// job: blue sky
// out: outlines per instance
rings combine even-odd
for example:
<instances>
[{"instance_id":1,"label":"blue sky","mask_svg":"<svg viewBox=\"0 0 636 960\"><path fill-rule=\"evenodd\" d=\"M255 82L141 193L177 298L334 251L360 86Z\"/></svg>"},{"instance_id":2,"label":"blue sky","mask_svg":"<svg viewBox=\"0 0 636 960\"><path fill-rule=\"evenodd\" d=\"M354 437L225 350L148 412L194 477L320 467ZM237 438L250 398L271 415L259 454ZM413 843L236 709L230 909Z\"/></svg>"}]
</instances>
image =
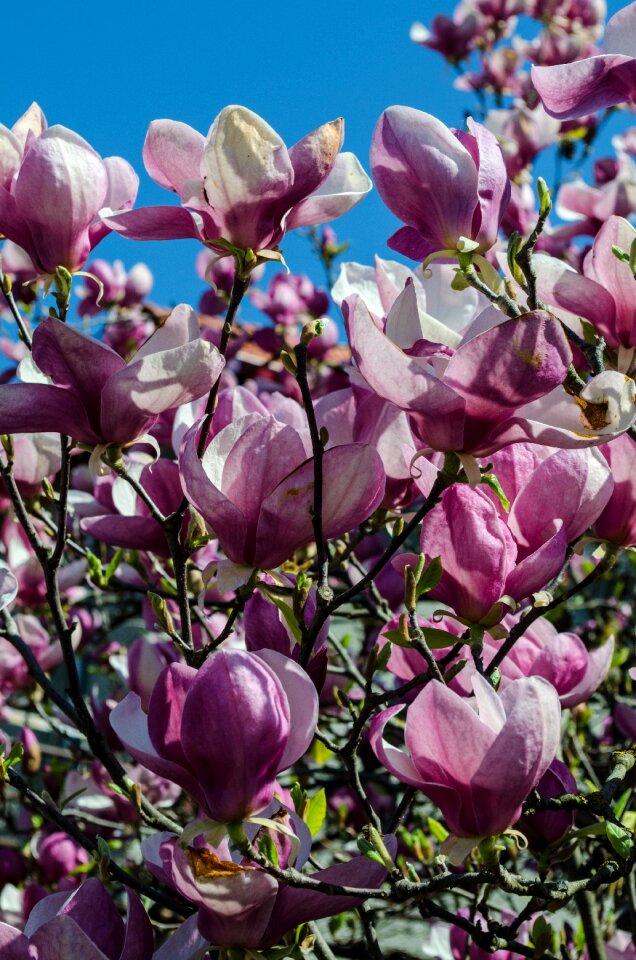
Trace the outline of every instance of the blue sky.
<instances>
[{"instance_id":1,"label":"blue sky","mask_svg":"<svg viewBox=\"0 0 636 960\"><path fill-rule=\"evenodd\" d=\"M140 153L149 121L162 117L181 120L206 133L218 110L230 103L244 104L263 116L290 144L326 120L343 115L346 125L345 149L355 151L368 171L368 152L373 126L385 106L404 103L435 114L449 124L459 124L472 98L453 89L453 75L438 56L413 44L407 34L414 19L429 22L437 11L449 13L455 5L447 0L403 0L399 3L325 0L310 3L238 4L185 0L180 4L134 3L112 0L106 5L73 2L65 2L54 15L38 20L33 5L14 6L4 23L3 68L2 114L0 121L10 126L34 98L40 102L50 123L61 123L78 131L103 155L120 154L131 162L141 177L138 205L175 202L173 195L153 184L144 169ZM194 241L139 243L109 236L95 253L110 260L118 256L129 266L141 259L149 264L156 276L153 299L163 304L197 300L203 286L194 273L194 260L199 248ZM351 241L350 258L369 263L375 252L387 256L386 239L398 225L373 192L358 208L334 224L340 238ZM322 279L306 240L292 235L285 239L284 251L291 269ZM610 0L610 15L624 4Z\"/></svg>"}]
</instances>

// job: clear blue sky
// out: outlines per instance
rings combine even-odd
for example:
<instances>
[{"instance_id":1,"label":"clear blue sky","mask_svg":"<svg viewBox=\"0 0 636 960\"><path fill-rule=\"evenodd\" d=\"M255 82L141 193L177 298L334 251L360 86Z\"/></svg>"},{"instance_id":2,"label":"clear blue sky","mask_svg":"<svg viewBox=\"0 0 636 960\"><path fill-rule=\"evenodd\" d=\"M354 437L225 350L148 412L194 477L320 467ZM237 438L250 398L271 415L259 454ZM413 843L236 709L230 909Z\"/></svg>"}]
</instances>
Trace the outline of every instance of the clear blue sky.
<instances>
[{"instance_id":1,"label":"clear blue sky","mask_svg":"<svg viewBox=\"0 0 636 960\"><path fill-rule=\"evenodd\" d=\"M373 126L383 109L392 104L408 104L435 114L449 124L459 124L472 98L453 89L453 74L436 55L413 44L407 34L414 19L429 23L436 12L450 12L455 5L447 0L344 2L340 0L238 4L193 0L170 4L112 0L105 4L66 2L56 9L37 2L12 6L3 19L3 81L1 122L10 126L34 98L40 102L50 123L61 123L76 130L103 155L120 154L131 162L141 177L138 205L175 202L177 198L154 184L144 170L140 152L149 122L157 118L179 119L206 133L217 112L228 103L244 104L264 117L291 144L324 121L343 115L346 123L345 148L356 153L368 171L368 152ZM164 304L197 300L202 288L192 266L199 247L194 241L139 243L109 236L95 253L110 260L119 256L128 266L140 259L148 263L157 277L153 299ZM334 226L340 237L351 241L350 258L369 263L375 252L387 256L386 239L398 225L375 193ZM285 239L284 251L291 269L322 279L307 242L292 235ZM610 0L610 15L624 4Z\"/></svg>"}]
</instances>

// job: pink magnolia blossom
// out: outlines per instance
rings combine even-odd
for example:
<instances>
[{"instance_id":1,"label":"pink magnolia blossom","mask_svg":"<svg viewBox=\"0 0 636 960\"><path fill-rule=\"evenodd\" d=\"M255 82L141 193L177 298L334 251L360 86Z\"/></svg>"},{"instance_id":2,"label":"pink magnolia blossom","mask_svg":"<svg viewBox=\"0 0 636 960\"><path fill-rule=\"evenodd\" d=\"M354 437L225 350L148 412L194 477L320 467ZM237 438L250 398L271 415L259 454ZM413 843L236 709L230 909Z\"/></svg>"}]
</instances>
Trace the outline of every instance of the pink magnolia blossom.
<instances>
[{"instance_id":1,"label":"pink magnolia blossom","mask_svg":"<svg viewBox=\"0 0 636 960\"><path fill-rule=\"evenodd\" d=\"M373 391L410 413L420 439L431 449L486 456L508 444L523 441L562 447L582 447L602 442L602 438L628 430L636 415L636 388L632 380L615 371L606 371L589 380L578 397L573 397L562 388L572 354L560 326L553 316L540 310L510 320L491 307L478 318L455 349L426 339L413 284L407 284L388 314L384 334L360 297L348 297L342 306L352 354L360 372Z\"/></svg>"},{"instance_id":2,"label":"pink magnolia blossom","mask_svg":"<svg viewBox=\"0 0 636 960\"><path fill-rule=\"evenodd\" d=\"M4 923L0 923L0 954L8 960L31 960L35 956L40 960L68 960L72 957L84 960L151 960L153 949L153 936L151 924L138 897L128 890L128 917L126 925L122 920L114 903L99 880L90 877L76 891L55 893L41 899L31 910L23 932Z\"/></svg>"},{"instance_id":3,"label":"pink magnolia blossom","mask_svg":"<svg viewBox=\"0 0 636 960\"><path fill-rule=\"evenodd\" d=\"M143 842L142 851L147 866L158 879L172 887L199 907L198 914L187 921L157 954L155 960L168 960L178 955L176 947L187 940L193 949L184 956L191 957L207 943L264 950L277 944L287 932L302 923L353 909L364 901L359 898L343 895L332 895L290 887L277 881L260 868L231 851L225 839L217 848L206 845L183 848L172 833L158 833ZM358 855L348 861L308 874L315 879L346 886L380 887L387 874L387 867ZM269 831L278 848L280 867L288 866L290 849L288 843L281 849L280 834ZM304 843L294 865L301 870L309 854L309 843ZM396 854L395 838L387 837L385 843L390 853ZM296 829L304 825L293 817Z\"/></svg>"},{"instance_id":4,"label":"pink magnolia blossom","mask_svg":"<svg viewBox=\"0 0 636 960\"><path fill-rule=\"evenodd\" d=\"M292 765L309 747L317 720L318 699L314 685L305 672L289 658L270 649L252 653L236 650L220 650L213 652L199 671L175 662L164 669L154 685L146 716L137 693L130 693L111 713L111 724L127 751L148 769L181 785L201 806L203 813L220 822L238 821L267 807L273 797L278 773Z\"/></svg>"},{"instance_id":5,"label":"pink magnolia blossom","mask_svg":"<svg viewBox=\"0 0 636 960\"><path fill-rule=\"evenodd\" d=\"M86 264L86 272L91 275L86 278L84 290L79 291L82 298L78 308L79 316L92 316L115 306L120 309L129 309L142 303L152 289L154 279L151 270L143 263L137 263L127 272L121 260L116 260L112 263L101 259L97 259ZM93 278L102 283L101 288Z\"/></svg>"},{"instance_id":6,"label":"pink magnolia blossom","mask_svg":"<svg viewBox=\"0 0 636 960\"><path fill-rule=\"evenodd\" d=\"M138 178L131 166L121 157L101 158L91 146L76 133L60 125L46 128L38 121L39 133L30 123L30 133L22 145L5 130L0 130L0 233L20 246L28 255L40 273L54 274L59 265L72 272L82 269L91 251L111 230L97 216L103 207L131 208L137 195ZM10 156L10 146L15 152Z\"/></svg>"},{"instance_id":7,"label":"pink magnolia blossom","mask_svg":"<svg viewBox=\"0 0 636 960\"><path fill-rule=\"evenodd\" d=\"M604 444L599 449L609 464L614 480L612 495L603 511L594 523L593 532L598 538L620 546L629 547L636 546L636 445L633 439L626 434L617 438L610 444Z\"/></svg>"},{"instance_id":8,"label":"pink magnolia blossom","mask_svg":"<svg viewBox=\"0 0 636 960\"><path fill-rule=\"evenodd\" d=\"M443 570L440 581L430 592L430 597L449 605L461 617L471 622L488 621L496 604L505 597L520 601L541 589L559 572L566 558L567 545L588 529L608 501L614 483L600 453L589 450L559 450L533 467L522 459L528 449L512 447L493 457L495 469L504 475L502 486L511 503L509 512L505 511L496 497L481 486L475 488L457 484L444 491L441 500L426 517L422 525L420 547L428 559L440 556ZM504 472L506 465L511 473L516 468L516 489L511 489ZM414 564L414 559L407 556L396 559L403 564L405 559Z\"/></svg>"},{"instance_id":9,"label":"pink magnolia blossom","mask_svg":"<svg viewBox=\"0 0 636 960\"><path fill-rule=\"evenodd\" d=\"M405 735L409 756L383 739L385 725L403 706L392 707L374 718L370 734L371 745L380 762L400 780L418 788L439 807L451 831L458 836L477 838L502 833L519 818L523 801L544 774L555 755L559 742L560 707L555 689L541 678L515 680L499 696L484 678L478 675L473 680L474 700L469 701L437 681L429 683L408 708Z\"/></svg>"},{"instance_id":10,"label":"pink magnolia blossom","mask_svg":"<svg viewBox=\"0 0 636 960\"><path fill-rule=\"evenodd\" d=\"M371 150L371 164L374 180L384 202L394 214L406 224L389 239L388 246L411 259L423 260L432 254L466 248L483 253L495 244L499 226L509 199L510 187L501 150L493 134L480 124L468 119L469 133L451 130L433 116L411 108L394 106L383 113L375 129Z\"/></svg>"},{"instance_id":11,"label":"pink magnolia blossom","mask_svg":"<svg viewBox=\"0 0 636 960\"><path fill-rule=\"evenodd\" d=\"M163 527L151 516L149 508L125 480L110 476L96 479L96 503L88 517L86 505L82 511L81 530L98 540L114 546L147 551L163 556L170 556L170 551ZM161 458L150 465L129 464L128 469L164 516L168 516L179 509L183 496L180 485L178 465L173 461ZM188 520L184 518L184 534L187 530Z\"/></svg>"},{"instance_id":12,"label":"pink magnolia blossom","mask_svg":"<svg viewBox=\"0 0 636 960\"><path fill-rule=\"evenodd\" d=\"M70 435L75 440L89 445L132 442L147 432L162 412L205 395L220 374L225 362L215 347L199 339L197 317L189 306L181 305L174 309L163 325L147 340L128 364L110 348L52 317L45 319L34 332L32 359L22 376L33 381L0 386L0 429L3 433L52 431Z\"/></svg>"},{"instance_id":13,"label":"pink magnolia blossom","mask_svg":"<svg viewBox=\"0 0 636 960\"><path fill-rule=\"evenodd\" d=\"M532 849L540 849L546 844L555 844L562 840L564 836L575 823L576 810L565 810L545 811L523 818L520 827L527 838ZM578 790L576 781L569 769L562 761L554 759L537 784L537 790L542 797L555 798L567 793L577 794Z\"/></svg>"},{"instance_id":14,"label":"pink magnolia blossom","mask_svg":"<svg viewBox=\"0 0 636 960\"><path fill-rule=\"evenodd\" d=\"M254 412L230 423L212 437L201 460L197 454L199 424L195 425L185 437L180 454L181 481L185 495L211 526L229 559L242 565L272 569L285 561L291 553L314 540L311 512L313 504L314 466L305 446L306 438L294 428L275 419ZM322 515L324 535L331 538L345 533L370 516L383 499L385 476L380 457L371 446L355 443L326 449L323 459L324 490Z\"/></svg>"},{"instance_id":15,"label":"pink magnolia blossom","mask_svg":"<svg viewBox=\"0 0 636 960\"><path fill-rule=\"evenodd\" d=\"M124 213L110 213L103 218L109 227L134 239L174 239L192 237L200 239L224 254L228 252L225 242L255 252L275 249L286 231L331 220L348 211L368 193L371 183L353 154L339 153L343 136L343 120L337 120L323 125L288 150L278 134L260 117L243 106L226 106L217 117L205 137L182 122L158 119L150 125L144 146L144 162L149 173L160 186L179 194L183 207L150 207Z\"/></svg>"},{"instance_id":16,"label":"pink magnolia blossom","mask_svg":"<svg viewBox=\"0 0 636 960\"><path fill-rule=\"evenodd\" d=\"M561 120L575 118L609 106L632 102L636 99L636 3L631 3L613 16L608 22L605 30L604 53L590 58L571 63L540 67L535 66L532 70L532 81L548 113Z\"/></svg>"}]
</instances>

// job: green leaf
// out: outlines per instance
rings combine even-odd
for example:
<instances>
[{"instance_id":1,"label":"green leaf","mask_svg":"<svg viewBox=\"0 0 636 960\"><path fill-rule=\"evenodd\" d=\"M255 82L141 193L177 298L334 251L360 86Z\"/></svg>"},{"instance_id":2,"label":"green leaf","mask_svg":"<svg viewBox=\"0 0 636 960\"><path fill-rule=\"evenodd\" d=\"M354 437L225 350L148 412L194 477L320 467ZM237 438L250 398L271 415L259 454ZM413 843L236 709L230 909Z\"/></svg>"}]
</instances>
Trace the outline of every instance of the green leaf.
<instances>
[{"instance_id":1,"label":"green leaf","mask_svg":"<svg viewBox=\"0 0 636 960\"><path fill-rule=\"evenodd\" d=\"M86 792L86 786L81 788L62 800L59 804L60 810L64 810L66 806L79 796Z\"/></svg>"},{"instance_id":2,"label":"green leaf","mask_svg":"<svg viewBox=\"0 0 636 960\"><path fill-rule=\"evenodd\" d=\"M108 565L104 574L103 579L104 585L107 586L118 568L124 555L124 551L122 548L118 548Z\"/></svg>"},{"instance_id":3,"label":"green leaf","mask_svg":"<svg viewBox=\"0 0 636 960\"><path fill-rule=\"evenodd\" d=\"M629 787L617 800L614 807L614 813L617 820L620 820L622 817L632 792L632 791Z\"/></svg>"},{"instance_id":4,"label":"green leaf","mask_svg":"<svg viewBox=\"0 0 636 960\"><path fill-rule=\"evenodd\" d=\"M534 949L534 955L537 960L544 954L553 950L554 946L555 934L551 925L541 914L536 920L533 925L530 936L531 944Z\"/></svg>"},{"instance_id":5,"label":"green leaf","mask_svg":"<svg viewBox=\"0 0 636 960\"><path fill-rule=\"evenodd\" d=\"M267 599L273 603L282 614L296 641L300 644L302 637L301 630L291 607L282 598L278 597L274 594L264 590L263 592Z\"/></svg>"},{"instance_id":6,"label":"green leaf","mask_svg":"<svg viewBox=\"0 0 636 960\"><path fill-rule=\"evenodd\" d=\"M424 593L428 592L438 585L441 579L443 571L442 567L441 558L438 556L432 559L418 580L417 585L416 594L418 598Z\"/></svg>"},{"instance_id":7,"label":"green leaf","mask_svg":"<svg viewBox=\"0 0 636 960\"><path fill-rule=\"evenodd\" d=\"M267 860L275 866L279 865L278 852L276 846L272 838L269 834L265 833L258 838L257 845L260 852Z\"/></svg>"},{"instance_id":8,"label":"green leaf","mask_svg":"<svg viewBox=\"0 0 636 960\"><path fill-rule=\"evenodd\" d=\"M323 787L312 799L308 801L303 818L312 836L315 837L321 828L326 816L327 807L325 791Z\"/></svg>"},{"instance_id":9,"label":"green leaf","mask_svg":"<svg viewBox=\"0 0 636 960\"><path fill-rule=\"evenodd\" d=\"M489 473L482 475L482 480L481 482L488 486L493 491L500 501L505 511L508 512L510 508L510 501L506 496L495 474Z\"/></svg>"},{"instance_id":10,"label":"green leaf","mask_svg":"<svg viewBox=\"0 0 636 960\"><path fill-rule=\"evenodd\" d=\"M375 666L375 671L382 671L386 670L391 653L391 644L387 643L381 648L377 654Z\"/></svg>"},{"instance_id":11,"label":"green leaf","mask_svg":"<svg viewBox=\"0 0 636 960\"><path fill-rule=\"evenodd\" d=\"M307 799L307 794L298 781L295 781L290 789L290 793L296 814L302 816Z\"/></svg>"},{"instance_id":12,"label":"green leaf","mask_svg":"<svg viewBox=\"0 0 636 960\"><path fill-rule=\"evenodd\" d=\"M439 843L443 843L449 835L449 833L440 822L430 817L427 820L429 830L432 835Z\"/></svg>"},{"instance_id":13,"label":"green leaf","mask_svg":"<svg viewBox=\"0 0 636 960\"><path fill-rule=\"evenodd\" d=\"M629 857L634 847L634 841L630 832L623 826L609 822L606 822L606 831L607 837L613 848L619 855L625 859Z\"/></svg>"},{"instance_id":14,"label":"green leaf","mask_svg":"<svg viewBox=\"0 0 636 960\"><path fill-rule=\"evenodd\" d=\"M86 551L86 559L90 578L100 587L103 583L103 570L101 562L99 558L87 548Z\"/></svg>"},{"instance_id":15,"label":"green leaf","mask_svg":"<svg viewBox=\"0 0 636 960\"><path fill-rule=\"evenodd\" d=\"M459 641L457 636L446 631L434 628L421 628L421 631L427 644L431 650L436 649L443 649L451 646ZM387 638L392 644L403 647L412 647L412 642L406 643L399 629L394 629L385 632L383 636Z\"/></svg>"},{"instance_id":16,"label":"green leaf","mask_svg":"<svg viewBox=\"0 0 636 960\"><path fill-rule=\"evenodd\" d=\"M396 629L391 630L387 631L382 635L388 639L390 643L402 647L412 647L412 642L405 642L404 638L400 630Z\"/></svg>"}]
</instances>

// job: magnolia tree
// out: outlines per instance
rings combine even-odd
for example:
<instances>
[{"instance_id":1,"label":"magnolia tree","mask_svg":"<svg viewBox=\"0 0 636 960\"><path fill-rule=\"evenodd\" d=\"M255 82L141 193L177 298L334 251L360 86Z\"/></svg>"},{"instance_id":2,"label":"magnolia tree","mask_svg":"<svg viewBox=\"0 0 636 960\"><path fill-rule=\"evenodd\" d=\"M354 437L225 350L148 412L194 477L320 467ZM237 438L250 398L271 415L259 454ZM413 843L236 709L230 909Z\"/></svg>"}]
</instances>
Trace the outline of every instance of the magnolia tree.
<instances>
[{"instance_id":1,"label":"magnolia tree","mask_svg":"<svg viewBox=\"0 0 636 960\"><path fill-rule=\"evenodd\" d=\"M370 174L383 201L399 222L387 245L401 257L367 264L340 261L346 247L327 224L363 200L373 184L354 155L342 152L343 122L328 122L289 148L265 121L243 106L224 107L205 136L176 119L151 123L142 154L147 174L179 200L152 208L134 207L139 177L122 157L101 158L79 134L47 122L36 103L10 128L0 126L0 216L5 370L0 387L0 784L0 957L4 960L257 960L360 958L634 958L636 923L634 612L636 525L636 230L636 131L623 124L609 157L591 155L604 120L636 100L636 2L604 24L604 0L465 0L452 16L413 26L411 38L451 63L472 103L464 129L453 129L413 106L391 106L380 116L371 142ZM95 259L92 250L111 230L136 240L200 240L196 269L207 286L197 310L182 303L170 312L152 304L149 268ZM325 269L330 291L282 267L285 233L304 228ZM264 315L262 325L243 322L245 302ZM349 344L337 344L339 308Z\"/></svg>"}]
</instances>

